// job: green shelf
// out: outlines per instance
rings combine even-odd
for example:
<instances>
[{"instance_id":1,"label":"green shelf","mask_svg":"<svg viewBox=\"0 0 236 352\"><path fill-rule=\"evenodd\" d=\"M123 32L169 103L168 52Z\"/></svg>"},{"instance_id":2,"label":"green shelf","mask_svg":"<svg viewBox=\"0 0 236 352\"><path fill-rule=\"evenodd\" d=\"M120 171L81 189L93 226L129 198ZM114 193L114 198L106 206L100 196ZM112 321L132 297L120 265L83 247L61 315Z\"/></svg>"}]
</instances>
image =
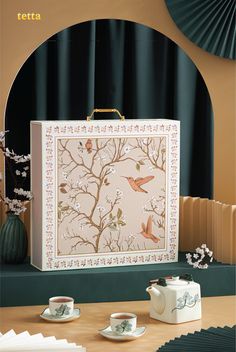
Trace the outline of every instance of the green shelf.
<instances>
[{"instance_id":1,"label":"green shelf","mask_svg":"<svg viewBox=\"0 0 236 352\"><path fill-rule=\"evenodd\" d=\"M235 272L236 266L213 262L207 270L194 269L186 263L185 257L185 253L179 253L179 262L175 263L104 268L77 270L42 272L31 266L28 262L20 265L8 265L2 264L0 272L0 301L2 307L12 306L42 305L47 304L49 297L59 295L73 296L76 303L118 301L141 300L150 299L145 290L149 283L149 280L164 276L171 275L177 276L184 273L189 273L193 275L194 281L200 283L201 287L202 296L212 296L235 295Z\"/></svg>"}]
</instances>

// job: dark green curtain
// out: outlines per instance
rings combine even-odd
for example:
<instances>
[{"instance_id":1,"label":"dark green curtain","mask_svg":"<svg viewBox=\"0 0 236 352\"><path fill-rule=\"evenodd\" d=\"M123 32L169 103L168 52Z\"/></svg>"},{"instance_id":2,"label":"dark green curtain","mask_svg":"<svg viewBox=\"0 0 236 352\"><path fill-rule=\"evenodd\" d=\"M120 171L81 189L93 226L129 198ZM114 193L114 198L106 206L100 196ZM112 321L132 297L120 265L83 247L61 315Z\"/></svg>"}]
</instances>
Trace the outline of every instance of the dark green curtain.
<instances>
[{"instance_id":1,"label":"dark green curtain","mask_svg":"<svg viewBox=\"0 0 236 352\"><path fill-rule=\"evenodd\" d=\"M94 107L99 108L117 108L128 118L161 118L181 120L181 194L211 198L213 186L213 121L211 104L208 92L203 79L193 63L177 45L169 39L158 32L142 25L126 21L116 20L98 20L76 25L56 34L40 46L29 58L21 69L12 87L8 101L6 112L6 129L10 130L7 139L8 144L19 153L29 153L29 130L30 120L85 119ZM8 177L7 181L8 195L11 189ZM104 114L103 118L116 118Z\"/></svg>"}]
</instances>

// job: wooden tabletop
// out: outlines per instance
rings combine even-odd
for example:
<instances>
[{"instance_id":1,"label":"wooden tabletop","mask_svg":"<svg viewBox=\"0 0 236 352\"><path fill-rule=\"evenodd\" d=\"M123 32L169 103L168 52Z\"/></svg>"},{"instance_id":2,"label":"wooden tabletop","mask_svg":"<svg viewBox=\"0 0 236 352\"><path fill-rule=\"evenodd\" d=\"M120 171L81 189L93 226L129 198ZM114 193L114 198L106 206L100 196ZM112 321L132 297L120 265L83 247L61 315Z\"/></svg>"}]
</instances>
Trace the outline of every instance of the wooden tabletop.
<instances>
[{"instance_id":1,"label":"wooden tabletop","mask_svg":"<svg viewBox=\"0 0 236 352\"><path fill-rule=\"evenodd\" d=\"M175 325L166 324L149 318L149 301L118 302L83 304L76 304L81 310L81 317L74 321L61 324L47 322L38 317L45 307L41 306L13 307L0 308L0 332L4 333L12 328L18 333L27 330L32 334L41 332L45 336L56 336L56 338L66 338L70 342L74 342L81 344L87 348L87 352L104 352L102 351L115 352L126 351L131 352L148 351L153 352L167 341L183 334L204 328L221 326L222 327L226 325L231 326L236 324L236 296L227 296L223 297L208 297L202 299L202 309L203 315L201 320ZM147 327L146 333L140 338L136 340L127 342L115 342L107 340L98 334L98 330L108 325L109 321L109 315L113 312L132 312L138 315L138 325Z\"/></svg>"}]
</instances>

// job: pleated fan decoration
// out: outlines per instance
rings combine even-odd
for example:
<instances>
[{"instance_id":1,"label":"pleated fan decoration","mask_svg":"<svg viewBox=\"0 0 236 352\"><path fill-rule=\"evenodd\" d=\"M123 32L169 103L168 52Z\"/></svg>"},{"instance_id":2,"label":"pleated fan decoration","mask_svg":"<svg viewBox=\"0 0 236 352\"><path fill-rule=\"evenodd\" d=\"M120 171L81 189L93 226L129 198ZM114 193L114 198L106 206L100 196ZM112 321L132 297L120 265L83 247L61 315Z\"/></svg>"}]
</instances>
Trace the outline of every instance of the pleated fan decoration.
<instances>
[{"instance_id":1,"label":"pleated fan decoration","mask_svg":"<svg viewBox=\"0 0 236 352\"><path fill-rule=\"evenodd\" d=\"M235 352L235 344L236 324L232 327L227 327L229 326L215 328L211 327L206 330L202 329L186 335L183 335L178 338L171 340L159 348L156 352L204 352Z\"/></svg>"},{"instance_id":2,"label":"pleated fan decoration","mask_svg":"<svg viewBox=\"0 0 236 352\"><path fill-rule=\"evenodd\" d=\"M0 352L13 352L17 351L26 352L71 352L86 352L86 348L82 346L75 343L70 343L65 338L58 339L54 336L50 336L44 337L42 333L38 333L31 335L28 331L24 331L20 333L17 333L12 329L2 334L0 332Z\"/></svg>"},{"instance_id":3,"label":"pleated fan decoration","mask_svg":"<svg viewBox=\"0 0 236 352\"><path fill-rule=\"evenodd\" d=\"M236 50L235 46L236 38L236 25L235 21L236 11L236 0L165 0L168 9L172 18L181 31L194 43L201 48L212 54L225 58L231 59L235 59L236 55Z\"/></svg>"}]
</instances>

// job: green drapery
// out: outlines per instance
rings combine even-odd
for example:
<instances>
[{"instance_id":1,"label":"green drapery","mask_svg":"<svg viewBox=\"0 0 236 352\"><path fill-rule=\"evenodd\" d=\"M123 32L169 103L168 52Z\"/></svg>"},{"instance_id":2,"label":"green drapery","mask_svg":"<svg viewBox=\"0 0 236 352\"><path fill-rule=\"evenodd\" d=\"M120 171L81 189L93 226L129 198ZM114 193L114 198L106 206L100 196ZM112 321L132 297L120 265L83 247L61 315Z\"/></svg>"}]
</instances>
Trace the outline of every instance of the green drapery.
<instances>
[{"instance_id":1,"label":"green drapery","mask_svg":"<svg viewBox=\"0 0 236 352\"><path fill-rule=\"evenodd\" d=\"M39 47L29 58L21 69L12 87L8 101L6 113L6 128L11 131L7 138L7 142L20 153L29 153L29 120L79 119L83 119L95 108L117 108L128 118L158 118L177 119L181 121L181 194L211 198L213 187L213 121L211 103L207 89L201 76L193 63L179 47L169 39L158 32L142 25L126 21L116 20L98 20L75 25L53 36ZM104 116L104 118L115 118L115 116ZM10 193L10 185L7 181L8 190Z\"/></svg>"}]
</instances>

